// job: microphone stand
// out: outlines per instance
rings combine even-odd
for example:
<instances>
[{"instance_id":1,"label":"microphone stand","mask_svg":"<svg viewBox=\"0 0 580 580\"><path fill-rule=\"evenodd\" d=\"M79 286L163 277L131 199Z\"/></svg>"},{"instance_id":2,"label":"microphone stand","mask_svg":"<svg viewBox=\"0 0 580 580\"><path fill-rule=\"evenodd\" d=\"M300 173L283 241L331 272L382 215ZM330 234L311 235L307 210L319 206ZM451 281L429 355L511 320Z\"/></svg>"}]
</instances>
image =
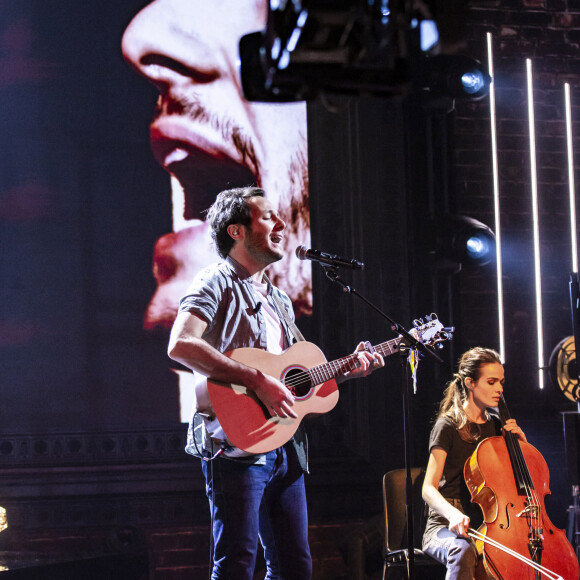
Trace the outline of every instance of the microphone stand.
<instances>
[{"instance_id":1,"label":"microphone stand","mask_svg":"<svg viewBox=\"0 0 580 580\"><path fill-rule=\"evenodd\" d=\"M407 576L408 580L414 580L414 564L415 556L413 520L413 502L411 468L413 447L411 435L412 431L412 419L410 393L410 383L405 362L406 355L410 350L414 349L440 363L444 362L438 355L415 338L391 317L382 311L374 304L349 285L339 276L337 267L321 264L328 278L342 287L344 291L356 296L382 317L389 322L392 330L400 334L405 340L405 345L400 350L403 403L405 468L406 472L405 487L407 538Z\"/></svg>"}]
</instances>

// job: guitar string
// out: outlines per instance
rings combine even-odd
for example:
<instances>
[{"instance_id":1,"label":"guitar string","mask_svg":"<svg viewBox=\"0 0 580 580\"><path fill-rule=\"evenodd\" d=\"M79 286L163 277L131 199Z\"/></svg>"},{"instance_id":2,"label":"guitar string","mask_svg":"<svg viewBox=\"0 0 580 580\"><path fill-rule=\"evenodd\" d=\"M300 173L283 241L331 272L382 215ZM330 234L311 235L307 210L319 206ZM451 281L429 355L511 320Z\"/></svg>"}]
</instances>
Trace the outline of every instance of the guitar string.
<instances>
[{"instance_id":1,"label":"guitar string","mask_svg":"<svg viewBox=\"0 0 580 580\"><path fill-rule=\"evenodd\" d=\"M285 381L285 385L293 387L311 384L315 381L315 384L321 384L336 377L343 371L350 372L358 366L353 362L358 356L352 355L339 361L335 361L306 370L302 370L292 375ZM325 371L324 367L329 367L334 368L335 373L329 373Z\"/></svg>"},{"instance_id":2,"label":"guitar string","mask_svg":"<svg viewBox=\"0 0 580 580\"><path fill-rule=\"evenodd\" d=\"M314 367L292 375L286 380L284 384L292 388L297 386L310 385L314 382L314 386L322 383L337 377L339 373L345 371L345 365L351 363L359 354L353 354L342 359ZM373 347L374 351L379 351L382 356L390 356L399 350L398 347L402 340L401 336L390 340ZM334 368L334 374L326 375L325 368ZM356 366L347 367L346 373L354 370ZM434 334L432 339L422 343L429 344L435 338ZM318 375L320 378L320 382L315 382L319 380ZM437 338L434 342L438 342Z\"/></svg>"},{"instance_id":3,"label":"guitar string","mask_svg":"<svg viewBox=\"0 0 580 580\"><path fill-rule=\"evenodd\" d=\"M300 384L306 384L310 382L308 376L316 377L319 374L323 382L335 378L337 374L345 370L348 372L352 371L357 366L352 364L358 355L352 354L347 357L326 363L310 369L304 370L299 374L290 376L294 380L289 380L285 384L289 385ZM379 350L381 355L389 355L395 352L391 346L392 343L400 342L399 338L392 340L372 348ZM325 374L324 367L335 367L336 374ZM389 352L384 351L386 346L389 348Z\"/></svg>"},{"instance_id":4,"label":"guitar string","mask_svg":"<svg viewBox=\"0 0 580 580\"><path fill-rule=\"evenodd\" d=\"M325 382L334 378L342 371L350 372L356 368L356 364L353 364L359 354L352 354L346 357L308 369L303 370L288 377L284 384L290 387L296 387L311 384L314 377L315 381L319 376L322 380L318 384ZM396 348L401 339L397 338L373 347L375 351L379 351L382 356L393 354L397 350ZM326 375L323 367L332 367L334 364L336 373ZM389 350L387 354L386 349L387 346ZM395 346L395 350L390 346Z\"/></svg>"},{"instance_id":5,"label":"guitar string","mask_svg":"<svg viewBox=\"0 0 580 580\"><path fill-rule=\"evenodd\" d=\"M350 372L359 366L353 363L358 356L357 352L348 356L310 369L304 369L285 378L283 383L287 386L294 389L297 387L307 386L311 387L316 386L337 377L342 372ZM383 356L390 356L399 350L398 347L402 340L402 337L397 337L373 347L374 351L378 351ZM334 369L334 373L328 373L326 369Z\"/></svg>"}]
</instances>

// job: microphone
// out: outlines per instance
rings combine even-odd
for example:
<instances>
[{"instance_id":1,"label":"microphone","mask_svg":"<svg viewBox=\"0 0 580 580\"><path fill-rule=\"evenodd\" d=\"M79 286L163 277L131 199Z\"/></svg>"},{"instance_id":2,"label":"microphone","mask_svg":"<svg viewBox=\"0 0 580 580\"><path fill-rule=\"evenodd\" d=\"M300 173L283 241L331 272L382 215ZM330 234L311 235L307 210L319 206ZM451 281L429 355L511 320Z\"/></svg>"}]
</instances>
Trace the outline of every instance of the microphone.
<instances>
[{"instance_id":1,"label":"microphone","mask_svg":"<svg viewBox=\"0 0 580 580\"><path fill-rule=\"evenodd\" d=\"M305 246L301 245L296 248L296 255L299 260L309 260L332 266L353 269L364 269L364 263L358 261L354 259L348 259L335 255L333 255L312 249L307 249Z\"/></svg>"}]
</instances>

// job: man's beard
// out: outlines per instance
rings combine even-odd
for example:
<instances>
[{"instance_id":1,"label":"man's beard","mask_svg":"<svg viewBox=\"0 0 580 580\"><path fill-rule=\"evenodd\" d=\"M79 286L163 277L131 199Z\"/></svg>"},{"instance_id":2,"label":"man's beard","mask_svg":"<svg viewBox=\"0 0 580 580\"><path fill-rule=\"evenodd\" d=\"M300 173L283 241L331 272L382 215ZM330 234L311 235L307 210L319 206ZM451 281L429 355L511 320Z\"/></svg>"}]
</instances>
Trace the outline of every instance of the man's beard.
<instances>
[{"instance_id":1,"label":"man's beard","mask_svg":"<svg viewBox=\"0 0 580 580\"><path fill-rule=\"evenodd\" d=\"M249 226L244 242L247 251L250 256L265 267L281 260L284 256L282 250L276 251L269 247L267 239L256 235Z\"/></svg>"}]
</instances>

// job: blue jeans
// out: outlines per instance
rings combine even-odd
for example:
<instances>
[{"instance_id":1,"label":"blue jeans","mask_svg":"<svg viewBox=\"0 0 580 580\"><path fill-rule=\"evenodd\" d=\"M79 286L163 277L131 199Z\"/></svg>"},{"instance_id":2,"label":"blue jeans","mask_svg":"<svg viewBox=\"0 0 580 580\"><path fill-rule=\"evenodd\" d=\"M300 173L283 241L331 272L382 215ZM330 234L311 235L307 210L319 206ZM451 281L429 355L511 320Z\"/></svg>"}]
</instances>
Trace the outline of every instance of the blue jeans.
<instances>
[{"instance_id":1,"label":"blue jeans","mask_svg":"<svg viewBox=\"0 0 580 580\"><path fill-rule=\"evenodd\" d=\"M459 537L448 529L448 521L443 517L437 514L433 510L429 510L429 516L423 538L422 551L447 566L446 580L473 580L476 567L478 563L478 554L474 542L469 538ZM461 509L461 504L459 500L450 499L449 502Z\"/></svg>"},{"instance_id":2,"label":"blue jeans","mask_svg":"<svg viewBox=\"0 0 580 580\"><path fill-rule=\"evenodd\" d=\"M308 540L308 526L304 476L292 444L267 453L265 465L257 465L219 457L209 464L202 460L202 467L206 480L206 492L213 515L214 561L211 580L252 580L254 572L259 539L263 547L267 567L266 580L310 580L312 573L312 564Z\"/></svg>"}]
</instances>

